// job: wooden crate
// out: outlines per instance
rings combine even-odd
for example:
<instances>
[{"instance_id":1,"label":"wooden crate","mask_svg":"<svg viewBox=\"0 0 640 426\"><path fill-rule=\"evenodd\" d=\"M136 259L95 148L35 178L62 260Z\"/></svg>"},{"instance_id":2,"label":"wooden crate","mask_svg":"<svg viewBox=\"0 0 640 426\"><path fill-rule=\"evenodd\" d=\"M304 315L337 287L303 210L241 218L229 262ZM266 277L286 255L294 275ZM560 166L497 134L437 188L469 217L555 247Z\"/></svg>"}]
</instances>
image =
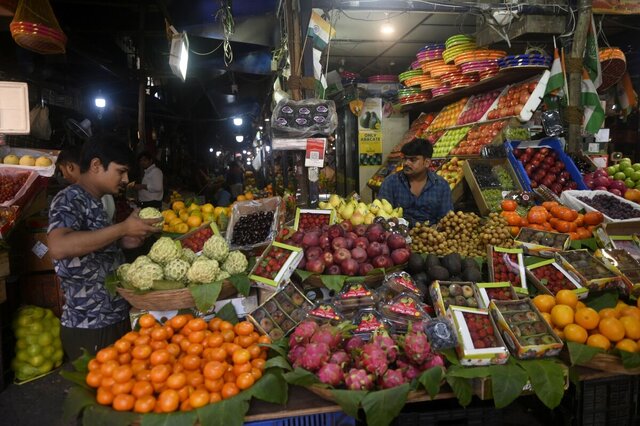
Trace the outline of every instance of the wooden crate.
<instances>
[{"instance_id":1,"label":"wooden crate","mask_svg":"<svg viewBox=\"0 0 640 426\"><path fill-rule=\"evenodd\" d=\"M20 292L20 299L23 304L30 304L45 308L51 309L57 317L61 317L62 307L64 303L64 294L60 286L59 280L55 273L47 273L45 274L37 274L25 275L20 278L19 286Z\"/></svg>"}]
</instances>

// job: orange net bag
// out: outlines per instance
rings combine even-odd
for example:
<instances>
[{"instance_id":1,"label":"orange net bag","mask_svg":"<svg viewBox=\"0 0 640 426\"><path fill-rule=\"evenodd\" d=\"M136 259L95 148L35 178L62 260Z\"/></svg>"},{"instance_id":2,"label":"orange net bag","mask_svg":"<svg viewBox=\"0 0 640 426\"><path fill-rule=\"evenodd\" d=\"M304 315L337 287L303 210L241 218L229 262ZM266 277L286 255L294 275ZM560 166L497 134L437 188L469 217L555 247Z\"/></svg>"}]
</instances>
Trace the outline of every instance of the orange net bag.
<instances>
[{"instance_id":1,"label":"orange net bag","mask_svg":"<svg viewBox=\"0 0 640 426\"><path fill-rule=\"evenodd\" d=\"M20 0L15 14L10 26L11 33L14 40L17 44L26 49L42 54L60 54L65 53L65 49L67 38L60 26L50 5L48 0Z\"/></svg>"}]
</instances>

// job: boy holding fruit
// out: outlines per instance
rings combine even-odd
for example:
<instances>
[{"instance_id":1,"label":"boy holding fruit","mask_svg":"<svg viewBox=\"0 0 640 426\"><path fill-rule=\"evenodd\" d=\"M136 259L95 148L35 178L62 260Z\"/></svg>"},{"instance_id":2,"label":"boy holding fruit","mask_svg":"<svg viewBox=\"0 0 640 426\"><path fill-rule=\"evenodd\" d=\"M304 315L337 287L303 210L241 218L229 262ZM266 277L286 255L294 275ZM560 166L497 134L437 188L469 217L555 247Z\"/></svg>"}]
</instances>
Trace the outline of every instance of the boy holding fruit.
<instances>
[{"instance_id":1,"label":"boy holding fruit","mask_svg":"<svg viewBox=\"0 0 640 426\"><path fill-rule=\"evenodd\" d=\"M123 262L123 256L119 245L124 248L132 248L140 246L144 239L159 229L153 225L158 219L140 219L136 211L123 222L112 225L100 200L106 194L117 194L121 187L127 184L131 150L114 136L95 137L85 144L81 155L78 181L59 192L52 201L49 212L48 246L65 298L61 320L61 337L65 353L72 360L81 355L81 347L94 354L100 349L109 345L130 330L128 314L129 307L126 301L118 296L110 295L104 285L105 278Z\"/></svg>"}]
</instances>

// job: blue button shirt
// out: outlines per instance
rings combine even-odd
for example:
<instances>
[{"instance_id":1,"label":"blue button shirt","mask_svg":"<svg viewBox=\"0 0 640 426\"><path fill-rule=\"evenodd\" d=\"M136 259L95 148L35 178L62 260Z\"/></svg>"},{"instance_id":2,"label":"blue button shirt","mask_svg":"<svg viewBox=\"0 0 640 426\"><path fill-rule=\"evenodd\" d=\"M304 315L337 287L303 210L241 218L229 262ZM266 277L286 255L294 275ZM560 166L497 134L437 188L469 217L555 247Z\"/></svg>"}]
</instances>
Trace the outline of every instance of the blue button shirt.
<instances>
[{"instance_id":1,"label":"blue button shirt","mask_svg":"<svg viewBox=\"0 0 640 426\"><path fill-rule=\"evenodd\" d=\"M423 222L428 220L430 224L435 224L449 211L453 209L450 187L445 180L431 171L428 171L427 178L427 182L419 196L415 196L411 191L409 182L405 174L400 171L389 176L384 180L376 198L388 200L394 207L402 207L404 218L408 220L412 226L417 222Z\"/></svg>"}]
</instances>

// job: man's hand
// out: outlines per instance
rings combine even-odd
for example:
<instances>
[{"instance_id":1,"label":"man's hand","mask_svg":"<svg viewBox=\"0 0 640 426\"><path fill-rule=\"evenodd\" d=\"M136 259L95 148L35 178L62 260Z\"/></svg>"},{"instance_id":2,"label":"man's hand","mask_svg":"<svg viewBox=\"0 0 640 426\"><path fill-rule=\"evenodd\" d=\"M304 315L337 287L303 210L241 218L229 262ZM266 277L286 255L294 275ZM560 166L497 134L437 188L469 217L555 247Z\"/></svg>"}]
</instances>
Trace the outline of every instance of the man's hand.
<instances>
[{"instance_id":1,"label":"man's hand","mask_svg":"<svg viewBox=\"0 0 640 426\"><path fill-rule=\"evenodd\" d=\"M139 247L143 244L145 238L133 237L126 237L128 236L121 238L120 243L121 247L127 249L131 249Z\"/></svg>"},{"instance_id":2,"label":"man's hand","mask_svg":"<svg viewBox=\"0 0 640 426\"><path fill-rule=\"evenodd\" d=\"M163 221L163 218L153 219L141 219L138 214L140 209L136 209L131 214L123 223L125 232L125 238L128 237L141 238L143 239L154 233L160 232L162 229L152 225L154 224Z\"/></svg>"}]
</instances>

